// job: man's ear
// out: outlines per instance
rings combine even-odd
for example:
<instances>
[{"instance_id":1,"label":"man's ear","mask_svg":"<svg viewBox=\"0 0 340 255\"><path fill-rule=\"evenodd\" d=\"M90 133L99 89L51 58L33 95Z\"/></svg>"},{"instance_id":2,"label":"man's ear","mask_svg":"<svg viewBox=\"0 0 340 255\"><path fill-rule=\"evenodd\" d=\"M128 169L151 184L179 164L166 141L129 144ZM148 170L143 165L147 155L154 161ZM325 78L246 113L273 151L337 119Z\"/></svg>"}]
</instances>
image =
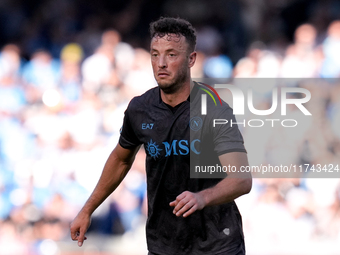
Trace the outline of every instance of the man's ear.
<instances>
[{"instance_id":1,"label":"man's ear","mask_svg":"<svg viewBox=\"0 0 340 255\"><path fill-rule=\"evenodd\" d=\"M188 65L190 69L195 63L197 54L195 50L194 52L190 53L189 57L189 61Z\"/></svg>"}]
</instances>

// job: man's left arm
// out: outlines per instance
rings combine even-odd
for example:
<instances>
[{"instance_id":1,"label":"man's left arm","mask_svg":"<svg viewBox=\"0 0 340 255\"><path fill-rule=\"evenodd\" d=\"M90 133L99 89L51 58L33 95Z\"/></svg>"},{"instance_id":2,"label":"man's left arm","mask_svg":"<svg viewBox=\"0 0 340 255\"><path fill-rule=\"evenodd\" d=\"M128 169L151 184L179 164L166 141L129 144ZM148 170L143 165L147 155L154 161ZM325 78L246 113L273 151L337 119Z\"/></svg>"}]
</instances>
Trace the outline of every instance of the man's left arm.
<instances>
[{"instance_id":1,"label":"man's left arm","mask_svg":"<svg viewBox=\"0 0 340 255\"><path fill-rule=\"evenodd\" d=\"M251 173L241 172L241 166L248 166L247 154L243 152L231 152L218 156L222 166L236 166L236 172L228 172L228 176L214 186L196 193L185 191L178 196L175 201L171 202L170 205L174 207L173 213L179 216L187 217L188 216L197 210L200 210L207 206L217 205L230 202L240 196L250 192L252 185L252 178Z\"/></svg>"}]
</instances>

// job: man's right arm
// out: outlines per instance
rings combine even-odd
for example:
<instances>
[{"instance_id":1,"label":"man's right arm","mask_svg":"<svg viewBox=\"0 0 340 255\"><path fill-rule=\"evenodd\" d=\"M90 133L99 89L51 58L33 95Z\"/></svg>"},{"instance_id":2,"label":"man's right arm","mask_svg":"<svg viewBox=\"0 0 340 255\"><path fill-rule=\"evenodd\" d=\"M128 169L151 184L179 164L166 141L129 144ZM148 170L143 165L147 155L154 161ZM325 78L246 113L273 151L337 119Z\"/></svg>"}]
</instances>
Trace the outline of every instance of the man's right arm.
<instances>
[{"instance_id":1,"label":"man's right arm","mask_svg":"<svg viewBox=\"0 0 340 255\"><path fill-rule=\"evenodd\" d=\"M127 173L131 167L132 164L140 146L138 146L132 149L126 149L118 144L114 150L112 151L105 164L103 171L99 180L94 190L89 198L81 210L76 217L72 222L70 226L71 236L72 240L78 241L78 246L82 246L84 240L86 239L85 234L90 224L92 214L99 205L115 190L124 178Z\"/></svg>"}]
</instances>

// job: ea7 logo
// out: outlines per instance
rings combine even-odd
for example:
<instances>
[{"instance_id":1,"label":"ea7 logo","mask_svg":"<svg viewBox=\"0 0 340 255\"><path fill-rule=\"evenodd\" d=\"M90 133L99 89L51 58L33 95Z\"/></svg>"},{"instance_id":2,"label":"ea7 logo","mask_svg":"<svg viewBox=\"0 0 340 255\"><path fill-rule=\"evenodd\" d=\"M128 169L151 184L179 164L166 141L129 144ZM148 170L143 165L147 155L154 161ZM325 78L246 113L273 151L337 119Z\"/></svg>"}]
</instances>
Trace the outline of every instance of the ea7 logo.
<instances>
[{"instance_id":1,"label":"ea7 logo","mask_svg":"<svg viewBox=\"0 0 340 255\"><path fill-rule=\"evenodd\" d=\"M152 129L154 125L154 123L142 123L142 129Z\"/></svg>"}]
</instances>

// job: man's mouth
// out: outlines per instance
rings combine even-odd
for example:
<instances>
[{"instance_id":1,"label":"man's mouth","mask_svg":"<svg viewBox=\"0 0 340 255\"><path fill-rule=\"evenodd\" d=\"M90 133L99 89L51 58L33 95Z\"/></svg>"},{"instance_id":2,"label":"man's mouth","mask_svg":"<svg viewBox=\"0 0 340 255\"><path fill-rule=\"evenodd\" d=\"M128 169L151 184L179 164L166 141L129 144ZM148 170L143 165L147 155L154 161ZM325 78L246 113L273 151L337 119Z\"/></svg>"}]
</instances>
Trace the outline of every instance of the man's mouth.
<instances>
[{"instance_id":1,"label":"man's mouth","mask_svg":"<svg viewBox=\"0 0 340 255\"><path fill-rule=\"evenodd\" d=\"M158 75L158 77L163 78L169 76L169 73L165 72L159 72Z\"/></svg>"}]
</instances>

